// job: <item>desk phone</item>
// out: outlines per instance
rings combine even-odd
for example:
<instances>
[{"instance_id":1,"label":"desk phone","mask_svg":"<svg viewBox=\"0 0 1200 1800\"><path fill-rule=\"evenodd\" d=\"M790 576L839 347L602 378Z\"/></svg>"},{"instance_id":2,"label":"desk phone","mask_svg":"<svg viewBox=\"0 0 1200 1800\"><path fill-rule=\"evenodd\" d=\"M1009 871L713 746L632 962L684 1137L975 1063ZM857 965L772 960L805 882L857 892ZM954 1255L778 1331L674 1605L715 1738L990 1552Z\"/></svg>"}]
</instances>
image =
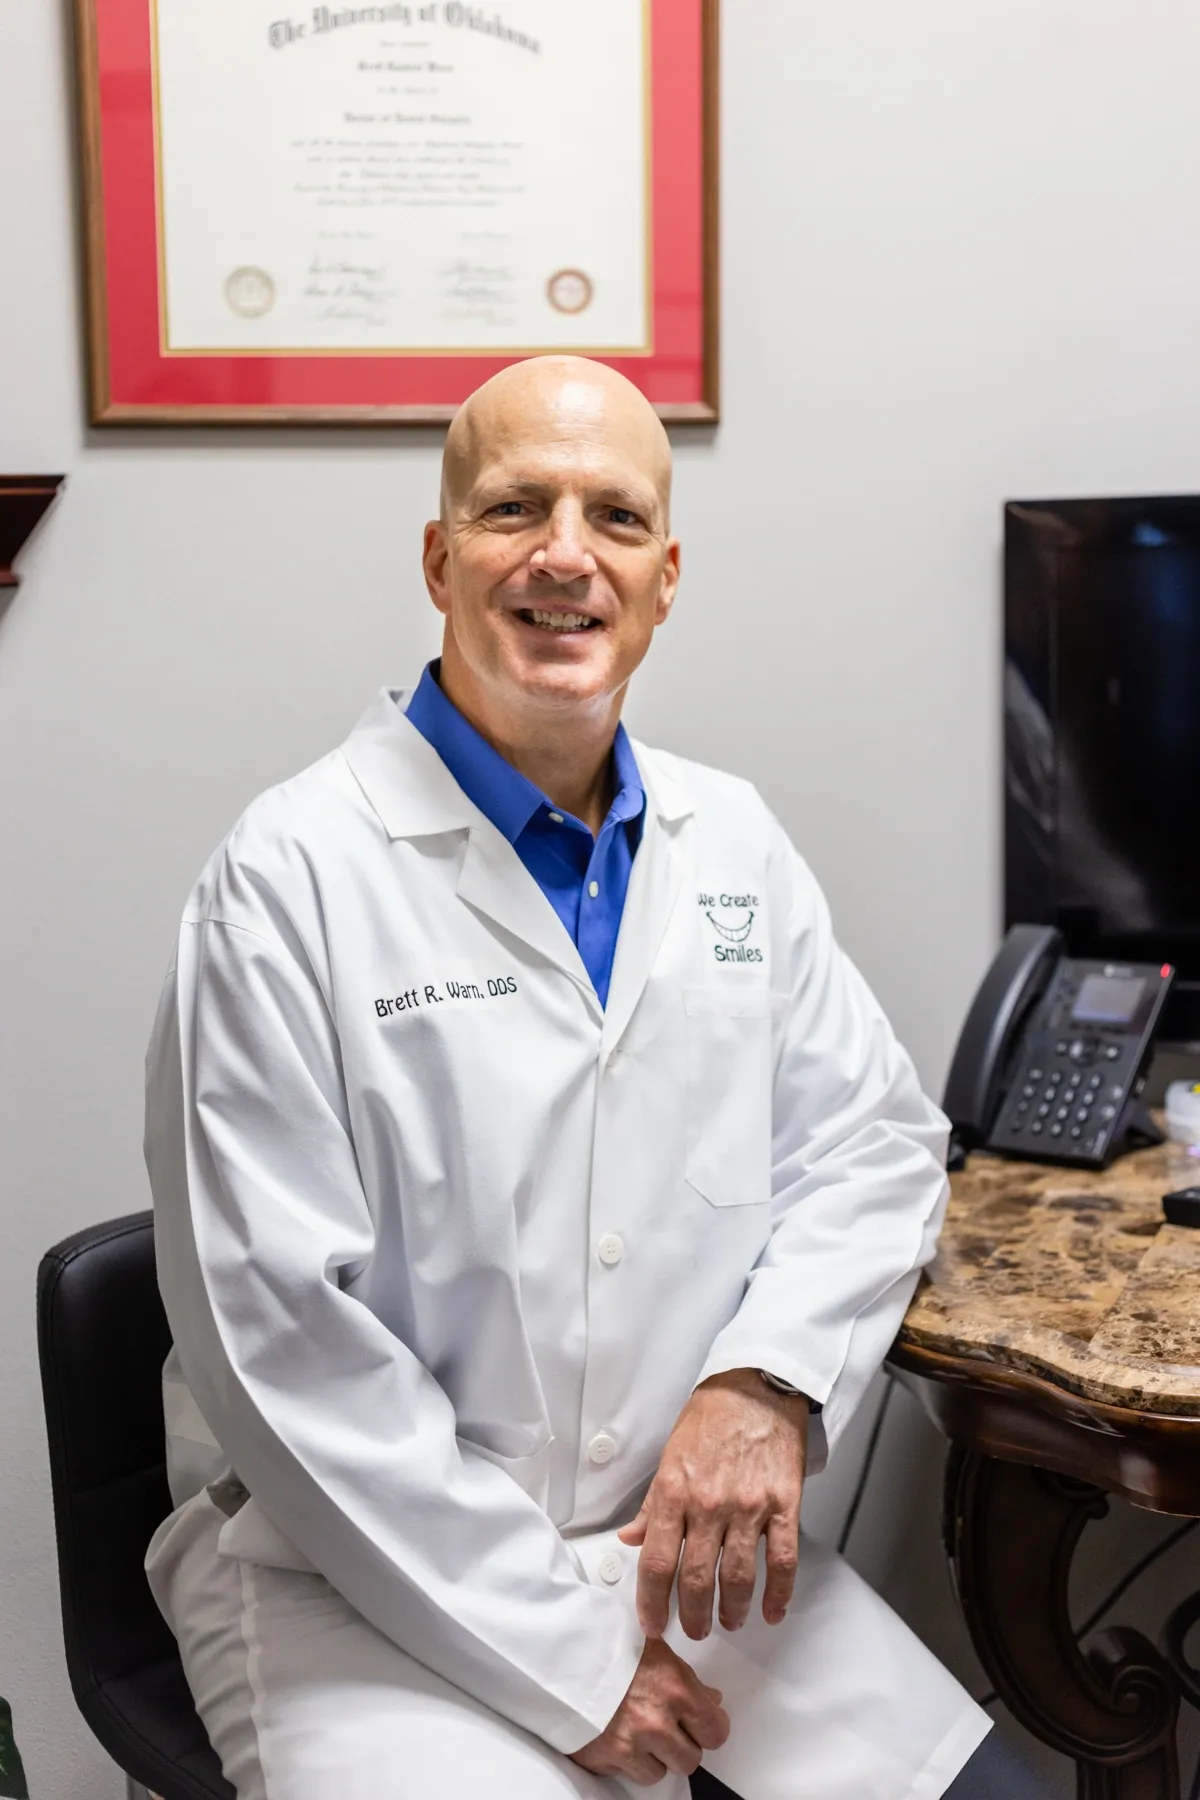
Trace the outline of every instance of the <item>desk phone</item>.
<instances>
[{"instance_id":1,"label":"desk phone","mask_svg":"<svg viewBox=\"0 0 1200 1800\"><path fill-rule=\"evenodd\" d=\"M956 1048L943 1103L962 1148L981 1147L1012 1157L1101 1169L1127 1143L1161 1142L1162 1137L1139 1102L1158 1024L1175 972L1169 964L1132 964L1064 956L1061 933L1050 927L1019 925L1012 928L973 1001Z\"/></svg>"}]
</instances>

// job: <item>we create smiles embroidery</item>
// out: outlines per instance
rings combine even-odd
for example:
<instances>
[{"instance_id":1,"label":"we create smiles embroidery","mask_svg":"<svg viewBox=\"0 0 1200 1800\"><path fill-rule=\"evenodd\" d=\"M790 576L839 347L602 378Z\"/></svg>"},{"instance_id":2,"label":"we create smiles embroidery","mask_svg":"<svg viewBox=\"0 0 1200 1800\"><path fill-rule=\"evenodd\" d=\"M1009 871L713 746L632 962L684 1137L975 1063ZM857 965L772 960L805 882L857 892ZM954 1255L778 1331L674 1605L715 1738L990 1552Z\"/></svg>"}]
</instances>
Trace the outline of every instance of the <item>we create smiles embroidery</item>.
<instances>
[{"instance_id":1,"label":"we create smiles embroidery","mask_svg":"<svg viewBox=\"0 0 1200 1800\"><path fill-rule=\"evenodd\" d=\"M713 945L714 959L719 962L762 962L762 950L748 943L760 902L756 894L700 893L697 899L718 939Z\"/></svg>"}]
</instances>

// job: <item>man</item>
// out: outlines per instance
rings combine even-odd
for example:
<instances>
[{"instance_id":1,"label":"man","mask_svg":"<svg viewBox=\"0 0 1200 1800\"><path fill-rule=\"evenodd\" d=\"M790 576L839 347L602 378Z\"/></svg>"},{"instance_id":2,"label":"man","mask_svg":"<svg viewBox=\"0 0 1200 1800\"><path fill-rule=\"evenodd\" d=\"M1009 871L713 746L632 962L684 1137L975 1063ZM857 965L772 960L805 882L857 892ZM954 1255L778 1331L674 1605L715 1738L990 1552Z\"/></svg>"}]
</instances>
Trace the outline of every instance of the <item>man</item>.
<instances>
[{"instance_id":1,"label":"man","mask_svg":"<svg viewBox=\"0 0 1200 1800\"><path fill-rule=\"evenodd\" d=\"M424 577L445 623L443 653L411 695L384 693L338 752L256 801L209 863L188 905L149 1052L147 1141L163 1292L175 1342L164 1385L175 1512L154 1537L147 1565L207 1727L241 1800L436 1800L479 1792L515 1800L616 1796L650 1784L680 1800L701 1761L746 1799L929 1800L947 1790L990 1722L845 1564L798 1535L802 1480L842 1431L899 1323L942 1216L944 1129L861 979L837 950L816 883L748 784L631 744L618 723L627 685L673 605L679 571L665 433L641 394L605 366L557 356L510 367L464 405L447 434L440 517L425 528Z\"/></svg>"}]
</instances>

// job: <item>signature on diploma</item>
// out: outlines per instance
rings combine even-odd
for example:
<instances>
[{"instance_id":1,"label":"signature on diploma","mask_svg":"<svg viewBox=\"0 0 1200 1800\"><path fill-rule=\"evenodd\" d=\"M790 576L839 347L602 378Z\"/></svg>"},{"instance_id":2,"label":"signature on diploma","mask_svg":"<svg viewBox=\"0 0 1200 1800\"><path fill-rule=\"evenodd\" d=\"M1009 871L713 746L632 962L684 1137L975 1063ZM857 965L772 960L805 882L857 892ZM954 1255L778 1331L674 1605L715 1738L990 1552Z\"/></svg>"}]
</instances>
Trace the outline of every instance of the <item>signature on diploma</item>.
<instances>
[{"instance_id":1,"label":"signature on diploma","mask_svg":"<svg viewBox=\"0 0 1200 1800\"><path fill-rule=\"evenodd\" d=\"M387 286L387 266L319 255L313 255L308 267L303 293L306 300L316 303L316 319L321 322L348 321L382 330L388 325L387 304L394 296L394 290Z\"/></svg>"},{"instance_id":2,"label":"signature on diploma","mask_svg":"<svg viewBox=\"0 0 1200 1800\"><path fill-rule=\"evenodd\" d=\"M372 282L383 281L386 277L386 266L314 255L310 262L307 274L312 279L325 278L331 279L356 278Z\"/></svg>"},{"instance_id":3,"label":"signature on diploma","mask_svg":"<svg viewBox=\"0 0 1200 1800\"><path fill-rule=\"evenodd\" d=\"M437 271L448 316L457 319L478 319L493 323L508 323L514 300L514 273L506 264L458 259L441 266Z\"/></svg>"}]
</instances>

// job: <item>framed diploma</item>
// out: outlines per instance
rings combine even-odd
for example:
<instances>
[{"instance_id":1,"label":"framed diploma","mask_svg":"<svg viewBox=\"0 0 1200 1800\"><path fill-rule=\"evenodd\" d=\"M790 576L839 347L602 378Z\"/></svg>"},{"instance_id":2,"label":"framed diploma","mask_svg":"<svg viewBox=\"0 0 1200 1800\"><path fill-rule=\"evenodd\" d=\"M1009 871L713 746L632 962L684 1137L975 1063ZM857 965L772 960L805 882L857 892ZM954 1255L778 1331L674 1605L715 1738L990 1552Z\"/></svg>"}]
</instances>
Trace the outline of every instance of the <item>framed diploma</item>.
<instances>
[{"instance_id":1,"label":"framed diploma","mask_svg":"<svg viewBox=\"0 0 1200 1800\"><path fill-rule=\"evenodd\" d=\"M487 376L520 357L559 350L601 358L632 378L669 421L717 419L717 0L385 0L369 5L283 0L76 0L86 216L92 421L97 422L441 422Z\"/></svg>"}]
</instances>

